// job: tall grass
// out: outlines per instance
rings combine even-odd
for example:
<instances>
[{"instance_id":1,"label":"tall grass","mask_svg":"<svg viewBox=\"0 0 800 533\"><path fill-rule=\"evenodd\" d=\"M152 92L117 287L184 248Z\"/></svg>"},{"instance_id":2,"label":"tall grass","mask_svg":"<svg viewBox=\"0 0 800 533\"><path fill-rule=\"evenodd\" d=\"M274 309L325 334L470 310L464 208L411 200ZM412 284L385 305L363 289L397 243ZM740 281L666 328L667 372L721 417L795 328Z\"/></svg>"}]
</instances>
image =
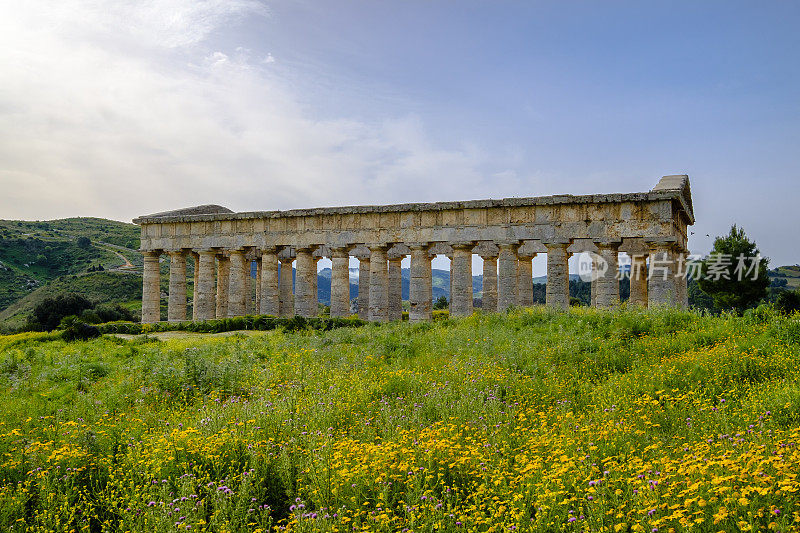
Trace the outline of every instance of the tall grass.
<instances>
[{"instance_id":1,"label":"tall grass","mask_svg":"<svg viewBox=\"0 0 800 533\"><path fill-rule=\"evenodd\" d=\"M672 310L571 311L568 315L536 308L417 324L402 323L325 331L271 331L244 336L128 341L110 337L75 343L35 338L0 339L0 378L4 408L0 416L0 528L10 531L176 531L330 530L427 531L593 530L643 531L693 528L702 531L797 528L800 420L800 327L798 320L760 311L744 317L712 317Z\"/></svg>"}]
</instances>

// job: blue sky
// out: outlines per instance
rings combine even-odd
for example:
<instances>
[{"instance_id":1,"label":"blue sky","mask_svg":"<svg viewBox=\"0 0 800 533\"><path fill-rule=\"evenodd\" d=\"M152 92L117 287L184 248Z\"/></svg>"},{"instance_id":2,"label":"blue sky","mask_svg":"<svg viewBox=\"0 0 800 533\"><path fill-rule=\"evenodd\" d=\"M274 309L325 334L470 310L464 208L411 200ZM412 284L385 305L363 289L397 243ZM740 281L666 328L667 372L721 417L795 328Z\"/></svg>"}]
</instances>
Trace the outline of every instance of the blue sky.
<instances>
[{"instance_id":1,"label":"blue sky","mask_svg":"<svg viewBox=\"0 0 800 533\"><path fill-rule=\"evenodd\" d=\"M687 173L691 177L697 220L690 246L694 252L707 252L713 239L735 222L743 226L775 265L800 263L796 208L800 180L800 4L795 2L434 2L289 2L156 0L138 1L65 0L54 7L46 2L0 3L0 155L0 218L46 219L67 216L101 216L125 220L141 214L203 203L218 203L236 210L279 209L315 206L649 190L664 174Z\"/></svg>"}]
</instances>

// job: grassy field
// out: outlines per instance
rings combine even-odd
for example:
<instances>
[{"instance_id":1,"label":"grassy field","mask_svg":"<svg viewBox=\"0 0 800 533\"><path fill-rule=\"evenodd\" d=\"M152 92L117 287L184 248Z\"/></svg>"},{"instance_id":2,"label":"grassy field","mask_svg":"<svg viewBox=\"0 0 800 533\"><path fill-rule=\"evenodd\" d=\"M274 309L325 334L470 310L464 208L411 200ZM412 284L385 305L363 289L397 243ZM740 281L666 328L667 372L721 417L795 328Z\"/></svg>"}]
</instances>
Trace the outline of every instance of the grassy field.
<instances>
[{"instance_id":1,"label":"grassy field","mask_svg":"<svg viewBox=\"0 0 800 533\"><path fill-rule=\"evenodd\" d=\"M797 530L800 523L800 321L763 311L743 317L703 317L689 312L573 310L568 316L536 308L503 315L476 315L467 319L345 328L322 333L276 331L243 335L186 337L166 340L107 338L67 344L50 334L29 333L0 338L0 377L3 409L0 419L0 530L11 531L335 531L682 531Z\"/></svg>"}]
</instances>

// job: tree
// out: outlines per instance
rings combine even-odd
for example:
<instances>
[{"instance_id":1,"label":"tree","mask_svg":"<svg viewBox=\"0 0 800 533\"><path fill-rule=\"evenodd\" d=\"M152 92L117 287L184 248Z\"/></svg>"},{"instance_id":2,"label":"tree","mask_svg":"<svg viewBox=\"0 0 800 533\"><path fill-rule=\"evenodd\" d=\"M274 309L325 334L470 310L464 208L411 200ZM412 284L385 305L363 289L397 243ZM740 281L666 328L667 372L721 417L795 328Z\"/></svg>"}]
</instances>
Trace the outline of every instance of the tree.
<instances>
[{"instance_id":1,"label":"tree","mask_svg":"<svg viewBox=\"0 0 800 533\"><path fill-rule=\"evenodd\" d=\"M701 275L698 283L701 290L712 297L716 308L723 310L733 310L740 314L745 310L758 304L767 294L767 288L770 283L768 275L768 258L762 258L755 242L748 239L743 229L733 224L728 235L716 238L711 252L701 263Z\"/></svg>"},{"instance_id":2,"label":"tree","mask_svg":"<svg viewBox=\"0 0 800 533\"><path fill-rule=\"evenodd\" d=\"M800 291L790 291L782 291L778 296L775 302L775 306L781 313L790 314L800 312Z\"/></svg>"},{"instance_id":3,"label":"tree","mask_svg":"<svg viewBox=\"0 0 800 533\"><path fill-rule=\"evenodd\" d=\"M82 237L78 237L76 242L77 246L81 247L82 248L87 248L90 246L91 242L89 238L84 236L80 236Z\"/></svg>"},{"instance_id":4,"label":"tree","mask_svg":"<svg viewBox=\"0 0 800 533\"><path fill-rule=\"evenodd\" d=\"M49 297L44 299L34 308L33 313L29 321L29 329L42 329L49 331L56 329L64 317L72 315L78 315L86 309L90 309L94 307L90 301L80 295L72 293L61 294L53 298Z\"/></svg>"},{"instance_id":5,"label":"tree","mask_svg":"<svg viewBox=\"0 0 800 533\"><path fill-rule=\"evenodd\" d=\"M435 310L439 310L448 309L449 307L449 303L446 296L442 295L434 302L433 309Z\"/></svg>"}]
</instances>

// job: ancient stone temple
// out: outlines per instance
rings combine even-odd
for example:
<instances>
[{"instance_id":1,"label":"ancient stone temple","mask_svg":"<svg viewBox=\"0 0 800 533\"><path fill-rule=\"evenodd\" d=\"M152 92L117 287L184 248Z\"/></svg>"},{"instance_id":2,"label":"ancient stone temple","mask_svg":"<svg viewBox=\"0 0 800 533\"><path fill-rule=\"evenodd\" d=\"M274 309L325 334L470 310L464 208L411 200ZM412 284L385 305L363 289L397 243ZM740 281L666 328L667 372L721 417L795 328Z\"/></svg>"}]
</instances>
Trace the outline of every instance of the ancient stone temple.
<instances>
[{"instance_id":1,"label":"ancient stone temple","mask_svg":"<svg viewBox=\"0 0 800 533\"><path fill-rule=\"evenodd\" d=\"M537 254L546 254L546 305L563 310L569 306L569 257L574 253L591 252L596 271L592 278L592 304L609 308L619 303L619 253L630 255L630 303L639 306L668 305L686 306L688 298L684 273L688 226L695 223L689 181L687 175L664 176L651 191L638 193L556 196L410 204L235 213L223 207L210 205L142 216L133 221L141 226L141 251L144 256L142 323L160 321L160 260L169 256L168 321L199 320L255 314L315 316L318 312L317 289L317 263L323 256L332 260L331 316L350 315L349 258L359 259L358 315L372 321L398 320L402 317L400 261L410 255L410 320L415 321L431 319L432 307L431 259L441 253L451 259L451 315L469 315L473 312L472 259L475 253L483 259L483 310L496 311L533 304L532 261ZM187 259L191 255L195 266L193 316L187 317ZM255 261L257 276L250 275Z\"/></svg>"}]
</instances>

